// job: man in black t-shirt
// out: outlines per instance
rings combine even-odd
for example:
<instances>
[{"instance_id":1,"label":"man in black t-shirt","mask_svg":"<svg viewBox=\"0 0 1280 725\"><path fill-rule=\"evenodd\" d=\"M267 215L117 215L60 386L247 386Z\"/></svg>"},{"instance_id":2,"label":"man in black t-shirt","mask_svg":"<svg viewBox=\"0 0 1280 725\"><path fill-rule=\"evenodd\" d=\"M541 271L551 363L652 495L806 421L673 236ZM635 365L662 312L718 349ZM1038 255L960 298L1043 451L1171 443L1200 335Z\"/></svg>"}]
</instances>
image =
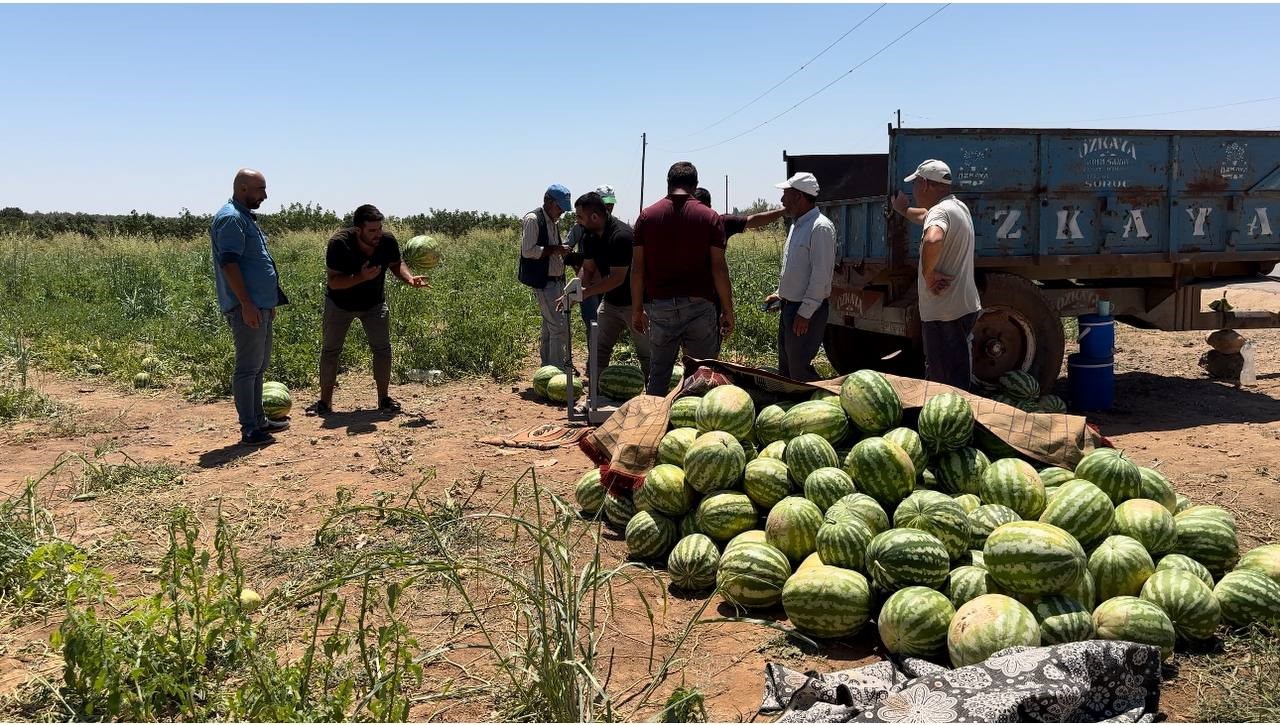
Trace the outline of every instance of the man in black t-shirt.
<instances>
[{"instance_id":1,"label":"man in black t-shirt","mask_svg":"<svg viewBox=\"0 0 1280 725\"><path fill-rule=\"evenodd\" d=\"M314 414L323 416L332 413L332 395L336 382L340 357L349 327L358 318L366 332L373 358L373 372L377 390L379 410L395 413L401 406L388 395L392 363L388 309L385 299L385 274L388 269L403 282L413 287L426 287L428 283L425 276L415 276L402 259L397 241L393 235L383 231L383 216L374 205L362 205L354 212L353 227L339 231L330 238L326 255L327 283L323 322L323 339L320 363L320 398L311 409Z\"/></svg>"}]
</instances>

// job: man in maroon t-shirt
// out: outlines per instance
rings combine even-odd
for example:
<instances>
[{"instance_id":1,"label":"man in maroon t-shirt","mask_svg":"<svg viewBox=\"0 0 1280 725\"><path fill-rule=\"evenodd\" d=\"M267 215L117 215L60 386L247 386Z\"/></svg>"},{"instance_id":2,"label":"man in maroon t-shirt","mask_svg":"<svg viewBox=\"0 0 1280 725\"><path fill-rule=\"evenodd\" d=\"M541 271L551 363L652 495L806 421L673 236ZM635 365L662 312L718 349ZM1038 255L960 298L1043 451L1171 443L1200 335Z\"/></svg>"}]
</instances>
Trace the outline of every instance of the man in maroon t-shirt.
<instances>
[{"instance_id":1,"label":"man in maroon t-shirt","mask_svg":"<svg viewBox=\"0 0 1280 725\"><path fill-rule=\"evenodd\" d=\"M633 303L632 326L637 332L649 334L651 354L646 393L665 396L680 347L693 358L713 358L719 355L721 339L730 335L735 324L729 276L725 255L725 231L718 214L692 197L697 185L697 170L690 162L678 162L671 167L667 175L668 196L643 210L635 223L631 282Z\"/></svg>"}]
</instances>

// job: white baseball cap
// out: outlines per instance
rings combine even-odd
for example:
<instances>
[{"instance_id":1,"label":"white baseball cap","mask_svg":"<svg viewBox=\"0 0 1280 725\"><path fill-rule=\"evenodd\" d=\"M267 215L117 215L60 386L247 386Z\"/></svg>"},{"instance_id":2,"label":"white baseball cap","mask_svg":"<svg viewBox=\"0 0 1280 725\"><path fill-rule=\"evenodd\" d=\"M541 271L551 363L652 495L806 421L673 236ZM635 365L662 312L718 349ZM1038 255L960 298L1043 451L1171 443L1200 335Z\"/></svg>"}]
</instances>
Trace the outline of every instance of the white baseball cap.
<instances>
[{"instance_id":1,"label":"white baseball cap","mask_svg":"<svg viewBox=\"0 0 1280 725\"><path fill-rule=\"evenodd\" d=\"M804 193L814 196L817 196L819 192L819 185L817 179L812 173L804 172L799 172L794 175L784 182L775 185L775 188L782 189L793 188Z\"/></svg>"},{"instance_id":2,"label":"white baseball cap","mask_svg":"<svg viewBox=\"0 0 1280 725\"><path fill-rule=\"evenodd\" d=\"M604 203L609 204L616 204L616 196L614 188L610 185L604 184L596 187L595 192L601 196Z\"/></svg>"},{"instance_id":3,"label":"white baseball cap","mask_svg":"<svg viewBox=\"0 0 1280 725\"><path fill-rule=\"evenodd\" d=\"M939 160L930 159L921 163L915 172L904 179L904 183L910 183L914 181L918 178L923 178L932 182L947 184L952 184L951 170L947 164Z\"/></svg>"}]
</instances>

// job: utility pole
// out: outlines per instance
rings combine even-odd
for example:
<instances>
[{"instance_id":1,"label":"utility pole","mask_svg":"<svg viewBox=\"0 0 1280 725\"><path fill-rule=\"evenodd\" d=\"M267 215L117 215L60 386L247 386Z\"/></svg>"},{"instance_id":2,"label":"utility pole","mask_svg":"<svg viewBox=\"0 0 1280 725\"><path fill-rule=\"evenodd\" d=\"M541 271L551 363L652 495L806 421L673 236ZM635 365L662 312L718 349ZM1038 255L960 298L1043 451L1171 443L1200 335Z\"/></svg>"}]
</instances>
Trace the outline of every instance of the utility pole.
<instances>
[{"instance_id":1,"label":"utility pole","mask_svg":"<svg viewBox=\"0 0 1280 725\"><path fill-rule=\"evenodd\" d=\"M642 132L642 149L641 172L640 184L639 207L638 211L644 208L643 202L645 175L645 164L647 144L647 134Z\"/></svg>"},{"instance_id":2,"label":"utility pole","mask_svg":"<svg viewBox=\"0 0 1280 725\"><path fill-rule=\"evenodd\" d=\"M728 214L730 212L729 199L729 178L727 174L725 176L725 202L724 200L725 208L725 214Z\"/></svg>"},{"instance_id":3,"label":"utility pole","mask_svg":"<svg viewBox=\"0 0 1280 725\"><path fill-rule=\"evenodd\" d=\"M897 121L897 126L900 130L901 126L901 110L897 109L896 113Z\"/></svg>"}]
</instances>

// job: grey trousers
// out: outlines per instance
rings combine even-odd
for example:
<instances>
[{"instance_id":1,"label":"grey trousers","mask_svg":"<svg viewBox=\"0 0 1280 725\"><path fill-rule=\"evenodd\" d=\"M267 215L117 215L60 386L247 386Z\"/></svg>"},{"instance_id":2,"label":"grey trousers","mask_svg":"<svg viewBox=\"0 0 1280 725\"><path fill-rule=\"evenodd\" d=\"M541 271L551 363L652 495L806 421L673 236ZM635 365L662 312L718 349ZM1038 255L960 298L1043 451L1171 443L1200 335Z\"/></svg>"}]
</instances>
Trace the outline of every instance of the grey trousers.
<instances>
[{"instance_id":1,"label":"grey trousers","mask_svg":"<svg viewBox=\"0 0 1280 725\"><path fill-rule=\"evenodd\" d=\"M721 341L716 307L707 299L682 297L644 303L649 325L648 333L651 359L647 378L646 392L651 395L666 396L677 356L682 346L686 355L701 359L716 358L719 354Z\"/></svg>"},{"instance_id":2,"label":"grey trousers","mask_svg":"<svg viewBox=\"0 0 1280 725\"><path fill-rule=\"evenodd\" d=\"M829 304L825 300L815 311L809 321L809 326L805 335L798 338L791 329L802 303L783 300L780 312L778 338L779 374L797 381L806 382L818 380L819 376L812 363L823 341L825 329L829 313Z\"/></svg>"},{"instance_id":3,"label":"grey trousers","mask_svg":"<svg viewBox=\"0 0 1280 725\"><path fill-rule=\"evenodd\" d=\"M564 312L556 310L556 300L563 295L563 279L548 280L545 287L532 290L542 318L539 349L541 366L554 365L562 368L566 362L569 335L568 322Z\"/></svg>"},{"instance_id":4,"label":"grey trousers","mask_svg":"<svg viewBox=\"0 0 1280 725\"><path fill-rule=\"evenodd\" d=\"M235 353L235 369L232 382L233 395L242 436L247 436L268 423L262 404L262 388L266 369L269 365L271 355L274 311L270 309L260 309L261 319L258 329L253 328L244 323L241 307L237 306L224 314L231 330Z\"/></svg>"},{"instance_id":5,"label":"grey trousers","mask_svg":"<svg viewBox=\"0 0 1280 725\"><path fill-rule=\"evenodd\" d=\"M389 385L392 363L392 352L389 329L389 309L385 302L363 311L350 311L340 308L326 296L322 322L322 347L320 359L320 381L322 389L335 383L337 378L340 358L348 331L353 321L359 319L366 334L372 355L373 375L380 392Z\"/></svg>"},{"instance_id":6,"label":"grey trousers","mask_svg":"<svg viewBox=\"0 0 1280 725\"><path fill-rule=\"evenodd\" d=\"M974 312L953 321L928 321L922 322L922 333L926 364L926 379L941 382L966 391L970 390L972 378L972 344L973 332L979 313Z\"/></svg>"},{"instance_id":7,"label":"grey trousers","mask_svg":"<svg viewBox=\"0 0 1280 725\"><path fill-rule=\"evenodd\" d=\"M648 335L638 333L630 329L632 306L617 306L603 300L596 311L597 333L597 361L601 370L610 365L613 351L620 337L624 332L628 334L633 342L639 363L646 380L650 367L651 352Z\"/></svg>"}]
</instances>

